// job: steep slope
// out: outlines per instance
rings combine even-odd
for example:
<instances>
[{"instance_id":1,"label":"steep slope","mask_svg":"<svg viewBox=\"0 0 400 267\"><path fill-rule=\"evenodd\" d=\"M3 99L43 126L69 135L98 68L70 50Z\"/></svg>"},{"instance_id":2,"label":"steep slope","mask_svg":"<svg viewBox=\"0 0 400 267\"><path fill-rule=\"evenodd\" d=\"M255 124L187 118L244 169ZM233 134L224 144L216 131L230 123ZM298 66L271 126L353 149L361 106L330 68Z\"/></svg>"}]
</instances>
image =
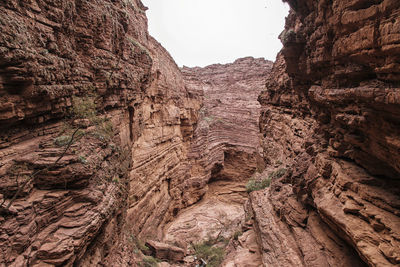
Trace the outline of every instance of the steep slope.
<instances>
[{"instance_id":1,"label":"steep slope","mask_svg":"<svg viewBox=\"0 0 400 267\"><path fill-rule=\"evenodd\" d=\"M260 107L257 98L264 85L266 77L269 73L272 66L272 62L262 59L249 58L237 59L234 63L222 65L221 64L211 65L204 68L190 68L184 67L182 70L187 88L191 91L199 91L204 93L203 105L199 112L199 121L194 134L190 160L191 164L191 181L198 184L199 194L185 194L183 198L190 197L191 207L178 213L175 219L166 226L163 241L172 244L177 244L188 249L191 244L197 244L207 240L220 240L229 241L235 233L241 230L245 222L245 206L247 195L245 188L245 183L252 174L262 165L259 142L258 117ZM242 248L240 244L231 252L228 260L232 263L251 261L257 266L260 262L258 254L253 254L258 250L253 233L247 232L245 236L253 238ZM256 247L255 251L252 247L250 252L248 246Z\"/></svg>"},{"instance_id":2,"label":"steep slope","mask_svg":"<svg viewBox=\"0 0 400 267\"><path fill-rule=\"evenodd\" d=\"M260 96L262 111L260 127L263 134L264 157L267 165L267 173L280 164L288 169L286 175L273 181L271 187L263 192L252 193L251 199L263 253L264 264L271 266L360 266L397 266L400 262L400 213L398 152L399 134L399 62L400 36L399 20L400 4L396 1L345 1L288 1L292 8L281 37L284 47L275 64L265 91Z\"/></svg>"},{"instance_id":3,"label":"steep slope","mask_svg":"<svg viewBox=\"0 0 400 267\"><path fill-rule=\"evenodd\" d=\"M166 50L147 33L146 8L139 1L65 1L61 3L38 1L7 1L1 4L0 65L1 140L0 163L0 250L0 264L10 266L95 266L99 264L110 266L128 266L140 261L142 256L138 251L143 240L163 240L165 227L181 210L196 203L205 196L210 184L218 180L230 180L241 184L225 187L222 182L222 191L231 188L228 193L238 194L239 215L243 215L244 182L261 164L258 140L258 121L259 105L256 99L273 63L261 59L245 58L232 64L180 70ZM210 192L220 187L211 185Z\"/></svg>"},{"instance_id":4,"label":"steep slope","mask_svg":"<svg viewBox=\"0 0 400 267\"><path fill-rule=\"evenodd\" d=\"M172 193L178 190L167 182L177 183L186 177L184 164L201 100L185 89L179 69L166 51L148 35L145 8L140 1L34 1L3 1L0 5L0 104L1 108L0 195L1 212L0 217L0 265L15 266L73 265L94 266L100 263L110 266L127 266L139 260L131 241L137 234L143 232L155 235L159 223L147 224L150 229L142 227L152 212L155 217L174 205L169 203ZM157 199L166 206L152 210Z\"/></svg>"},{"instance_id":5,"label":"steep slope","mask_svg":"<svg viewBox=\"0 0 400 267\"><path fill-rule=\"evenodd\" d=\"M199 112L200 118L198 126L195 132L195 140L192 150L195 154L193 164L199 163L200 167L207 170L211 169L211 175L206 180L231 180L242 181L253 174L260 162L259 143L258 117L260 106L256 100L259 93L272 66L272 62L261 59L250 58L237 59L234 63L223 65L217 64L202 68L186 68L182 70L187 88L192 91L202 91L204 95L203 105ZM246 161L246 166L242 165ZM239 170L237 166L242 166ZM201 161L206 160L205 164Z\"/></svg>"}]
</instances>

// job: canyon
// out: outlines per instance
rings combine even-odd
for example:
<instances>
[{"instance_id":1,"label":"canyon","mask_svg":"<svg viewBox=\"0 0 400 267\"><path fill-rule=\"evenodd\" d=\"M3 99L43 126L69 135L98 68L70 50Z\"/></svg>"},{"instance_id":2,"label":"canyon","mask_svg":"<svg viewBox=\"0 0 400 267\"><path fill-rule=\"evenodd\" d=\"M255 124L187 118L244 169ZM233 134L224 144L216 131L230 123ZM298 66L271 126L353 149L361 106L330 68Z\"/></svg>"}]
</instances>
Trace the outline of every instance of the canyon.
<instances>
[{"instance_id":1,"label":"canyon","mask_svg":"<svg viewBox=\"0 0 400 267\"><path fill-rule=\"evenodd\" d=\"M291 10L280 38L284 46L274 62L247 57L225 65L217 64L201 68L178 67L166 49L148 34L146 8L139 0L73 0L57 1L35 0L6 0L0 4L0 266L194 266L198 263L196 247L212 242L209 249L224 249L219 263L223 266L399 266L400 259L400 2L396 0L319 0L287 0ZM270 185L259 190L249 190L249 181L269 181Z\"/></svg>"}]
</instances>

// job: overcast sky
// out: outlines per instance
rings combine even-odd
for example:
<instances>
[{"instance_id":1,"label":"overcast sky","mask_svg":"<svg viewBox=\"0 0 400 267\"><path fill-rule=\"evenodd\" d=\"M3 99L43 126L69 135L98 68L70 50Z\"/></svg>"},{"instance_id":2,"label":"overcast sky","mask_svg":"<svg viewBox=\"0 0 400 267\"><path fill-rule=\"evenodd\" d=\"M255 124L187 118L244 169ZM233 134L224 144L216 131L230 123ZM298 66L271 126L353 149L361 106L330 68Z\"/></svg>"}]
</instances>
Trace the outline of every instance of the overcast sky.
<instances>
[{"instance_id":1,"label":"overcast sky","mask_svg":"<svg viewBox=\"0 0 400 267\"><path fill-rule=\"evenodd\" d=\"M284 20L288 13L289 7L280 0L141 0L150 9L146 11L149 22L149 32L154 37L168 50L179 66L185 65L190 67L199 66L204 66L216 63L229 63L238 58L247 56L262 57L274 61L277 53L282 48L278 37L284 26Z\"/></svg>"}]
</instances>

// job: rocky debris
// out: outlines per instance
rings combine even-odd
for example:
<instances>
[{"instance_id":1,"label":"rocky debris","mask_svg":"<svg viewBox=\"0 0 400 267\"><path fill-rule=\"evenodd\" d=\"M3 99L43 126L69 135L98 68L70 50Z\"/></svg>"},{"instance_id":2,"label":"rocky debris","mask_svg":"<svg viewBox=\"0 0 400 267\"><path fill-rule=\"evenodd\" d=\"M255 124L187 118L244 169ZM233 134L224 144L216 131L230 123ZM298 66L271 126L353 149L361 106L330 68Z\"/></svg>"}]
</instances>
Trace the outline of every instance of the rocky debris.
<instances>
[{"instance_id":1,"label":"rocky debris","mask_svg":"<svg viewBox=\"0 0 400 267\"><path fill-rule=\"evenodd\" d=\"M292 9L283 32L280 37L285 47L278 56L268 80L266 90L261 93L259 99L262 106L260 129L263 135L262 143L266 172L281 165L288 170L288 174L279 179L273 179L269 189L251 193L251 201L262 252L263 264L270 266L294 265L303 266L398 266L399 202L399 174L396 145L399 131L397 123L399 113L397 100L398 68L393 68L392 62L398 61L399 39L397 30L389 31L385 29L395 24L400 10L400 4L396 1L336 1L332 2L288 1Z\"/></svg>"},{"instance_id":2,"label":"rocky debris","mask_svg":"<svg viewBox=\"0 0 400 267\"><path fill-rule=\"evenodd\" d=\"M221 266L228 267L240 266L257 267L262 266L261 256L259 247L257 242L257 238L256 234L252 228L248 228L244 227L243 231L236 232L236 235L229 245L226 250L226 255L224 260ZM235 239L237 235L237 240Z\"/></svg>"},{"instance_id":3,"label":"rocky debris","mask_svg":"<svg viewBox=\"0 0 400 267\"><path fill-rule=\"evenodd\" d=\"M175 262L182 262L185 256L185 251L181 248L167 244L155 241L146 241L146 246L149 248L151 255L158 259L163 260Z\"/></svg>"}]
</instances>

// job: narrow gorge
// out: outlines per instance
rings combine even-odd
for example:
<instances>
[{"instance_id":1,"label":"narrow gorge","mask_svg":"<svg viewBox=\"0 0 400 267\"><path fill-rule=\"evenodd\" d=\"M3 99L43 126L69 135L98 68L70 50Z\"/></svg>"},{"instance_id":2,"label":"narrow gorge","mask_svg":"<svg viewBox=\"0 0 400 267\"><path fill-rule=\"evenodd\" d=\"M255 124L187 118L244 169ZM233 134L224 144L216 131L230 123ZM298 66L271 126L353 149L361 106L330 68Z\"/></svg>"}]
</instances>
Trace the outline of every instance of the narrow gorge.
<instances>
[{"instance_id":1,"label":"narrow gorge","mask_svg":"<svg viewBox=\"0 0 400 267\"><path fill-rule=\"evenodd\" d=\"M292 7L280 38L284 46L274 62L247 57L226 65L216 64L201 68L179 68L166 49L149 35L145 7L140 0L3 0L0 7L0 266L322 266L400 266L400 2L396 0L285 0Z\"/></svg>"}]
</instances>

